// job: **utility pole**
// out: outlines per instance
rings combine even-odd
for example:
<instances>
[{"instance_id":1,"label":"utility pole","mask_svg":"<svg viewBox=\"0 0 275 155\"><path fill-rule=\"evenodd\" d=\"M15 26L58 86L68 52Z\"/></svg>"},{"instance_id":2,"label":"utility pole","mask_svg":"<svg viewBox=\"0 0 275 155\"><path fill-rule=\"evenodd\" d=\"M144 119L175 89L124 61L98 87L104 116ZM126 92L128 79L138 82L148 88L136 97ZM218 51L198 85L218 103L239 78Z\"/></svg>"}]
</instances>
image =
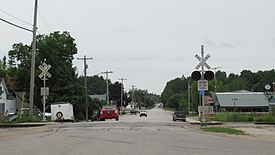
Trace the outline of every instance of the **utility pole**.
<instances>
[{"instance_id":1,"label":"utility pole","mask_svg":"<svg viewBox=\"0 0 275 155\"><path fill-rule=\"evenodd\" d=\"M131 88L132 88L131 91L132 95L131 98L134 103L134 88L137 86L132 85Z\"/></svg>"},{"instance_id":2,"label":"utility pole","mask_svg":"<svg viewBox=\"0 0 275 155\"><path fill-rule=\"evenodd\" d=\"M123 78L121 78L117 80L121 80L121 108L122 110L123 102L123 91L124 93L123 88L123 81L126 80L128 79L126 79L122 77ZM122 113L121 112L121 114L122 114Z\"/></svg>"},{"instance_id":3,"label":"utility pole","mask_svg":"<svg viewBox=\"0 0 275 155\"><path fill-rule=\"evenodd\" d=\"M191 96L190 89L191 91L190 87L191 89L190 84L190 80L188 80L188 112L190 115L190 108Z\"/></svg>"},{"instance_id":4,"label":"utility pole","mask_svg":"<svg viewBox=\"0 0 275 155\"><path fill-rule=\"evenodd\" d=\"M133 102L135 107L136 106L134 100L134 90L136 86L132 85L131 86L131 92L132 96L131 94L132 104Z\"/></svg>"},{"instance_id":5,"label":"utility pole","mask_svg":"<svg viewBox=\"0 0 275 155\"><path fill-rule=\"evenodd\" d=\"M113 71L107 71L99 73L102 74L106 74L106 87L107 91L106 95L107 105L109 105L109 88L108 75L109 73L113 73Z\"/></svg>"},{"instance_id":6,"label":"utility pole","mask_svg":"<svg viewBox=\"0 0 275 155\"><path fill-rule=\"evenodd\" d=\"M88 122L88 108L87 95L88 97L87 88L87 81L86 74L86 70L88 67L87 62L86 64L86 60L92 60L93 58L92 57L88 58L87 59L85 54L84 57L85 58L77 58L77 60L84 60L84 76L85 90L85 97L86 107L85 105L86 109L85 107L86 111L86 122Z\"/></svg>"},{"instance_id":7,"label":"utility pole","mask_svg":"<svg viewBox=\"0 0 275 155\"><path fill-rule=\"evenodd\" d=\"M32 117L33 115L33 108L34 92L34 83L35 67L35 61L36 45L36 38L37 22L37 12L38 4L38 0L35 0L34 12L33 29L33 39L32 44L31 61L31 71L30 84L30 88L29 105L29 116Z\"/></svg>"}]
</instances>

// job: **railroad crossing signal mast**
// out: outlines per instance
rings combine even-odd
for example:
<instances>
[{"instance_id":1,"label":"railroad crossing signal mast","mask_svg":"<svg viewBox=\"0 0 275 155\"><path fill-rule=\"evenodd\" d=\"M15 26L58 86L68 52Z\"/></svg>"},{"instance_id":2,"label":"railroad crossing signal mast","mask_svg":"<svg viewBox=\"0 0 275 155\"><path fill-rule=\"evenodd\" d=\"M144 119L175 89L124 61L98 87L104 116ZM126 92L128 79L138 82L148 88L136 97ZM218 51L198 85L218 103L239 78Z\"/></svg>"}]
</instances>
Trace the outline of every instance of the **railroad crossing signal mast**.
<instances>
[{"instance_id":1,"label":"railroad crossing signal mast","mask_svg":"<svg viewBox=\"0 0 275 155\"><path fill-rule=\"evenodd\" d=\"M212 68L205 62L210 58L210 55L208 53L205 58L204 55L204 47L205 46L201 45L201 58L200 56L196 54L195 57L201 62L195 67L197 70L197 71L193 71L191 77L194 81L198 81L198 89L200 92L201 97L202 95L202 109L201 107L202 114L201 125L204 126L206 125L205 120L205 111L204 98L205 90L208 90L208 81L213 79L214 78L214 74L212 71L208 71ZM205 70L205 66L208 70L206 72ZM198 69L202 68L201 69L199 72Z\"/></svg>"},{"instance_id":2,"label":"railroad crossing signal mast","mask_svg":"<svg viewBox=\"0 0 275 155\"><path fill-rule=\"evenodd\" d=\"M49 94L49 87L46 87L46 79L47 81L46 77L50 78L52 76L48 71L51 67L51 65L47 65L46 63L46 59L44 59L44 61L42 65L38 65L40 66L38 68L43 72L39 75L39 79L40 77L43 81L43 88L41 88L41 94L43 97L43 119L44 123L46 121L45 112L46 98Z\"/></svg>"}]
</instances>

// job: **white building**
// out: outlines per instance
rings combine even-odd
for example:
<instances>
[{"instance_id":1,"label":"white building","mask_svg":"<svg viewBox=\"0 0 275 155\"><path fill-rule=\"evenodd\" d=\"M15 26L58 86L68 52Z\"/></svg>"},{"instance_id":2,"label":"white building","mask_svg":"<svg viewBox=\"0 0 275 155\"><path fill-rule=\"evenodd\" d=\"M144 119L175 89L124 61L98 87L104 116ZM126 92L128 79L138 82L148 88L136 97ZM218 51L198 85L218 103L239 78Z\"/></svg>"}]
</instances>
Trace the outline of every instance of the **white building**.
<instances>
[{"instance_id":1,"label":"white building","mask_svg":"<svg viewBox=\"0 0 275 155\"><path fill-rule=\"evenodd\" d=\"M10 94L6 85L4 78L1 78L0 85L0 113L11 114L17 113L16 112L16 101L14 97Z\"/></svg>"}]
</instances>

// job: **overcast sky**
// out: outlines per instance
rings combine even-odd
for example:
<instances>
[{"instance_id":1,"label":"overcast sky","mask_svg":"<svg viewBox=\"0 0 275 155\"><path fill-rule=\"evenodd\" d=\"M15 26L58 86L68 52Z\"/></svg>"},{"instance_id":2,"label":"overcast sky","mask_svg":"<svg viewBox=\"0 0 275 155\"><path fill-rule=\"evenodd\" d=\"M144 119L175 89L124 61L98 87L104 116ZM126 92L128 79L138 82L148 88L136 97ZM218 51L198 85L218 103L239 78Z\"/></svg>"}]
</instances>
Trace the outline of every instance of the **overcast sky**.
<instances>
[{"instance_id":1,"label":"overcast sky","mask_svg":"<svg viewBox=\"0 0 275 155\"><path fill-rule=\"evenodd\" d=\"M138 89L146 89L150 92L161 94L167 82L177 77L190 76L199 62L195 57L196 54L201 55L200 46L204 45L206 54L212 55L207 62L211 67L223 67L219 69L228 73L239 74L242 70L247 69L256 72L260 70L270 70L275 68L274 54L275 48L275 0L269 0L44 0L40 0L38 14L38 30L40 34L49 34L55 31L69 31L77 44L78 52L75 58L85 56L94 58L87 61L89 67L87 72L89 76L108 70L114 72L108 76L113 82L122 77L127 78L124 84L127 91L134 84ZM2 0L0 7L0 18L7 20L27 28L32 29L34 6L34 0ZM0 58L7 54L13 44L21 42L30 45L32 38L32 33L17 28L0 21ZM78 69L83 76L83 61L75 59L74 64Z\"/></svg>"}]
</instances>

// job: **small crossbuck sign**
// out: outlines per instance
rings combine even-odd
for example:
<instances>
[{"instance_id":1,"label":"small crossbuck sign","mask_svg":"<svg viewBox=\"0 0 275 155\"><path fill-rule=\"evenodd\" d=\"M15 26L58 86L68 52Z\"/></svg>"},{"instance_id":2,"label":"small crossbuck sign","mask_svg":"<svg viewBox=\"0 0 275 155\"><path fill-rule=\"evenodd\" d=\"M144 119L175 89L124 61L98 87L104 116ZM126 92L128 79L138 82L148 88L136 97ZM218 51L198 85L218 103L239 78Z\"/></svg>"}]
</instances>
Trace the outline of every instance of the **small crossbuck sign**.
<instances>
[{"instance_id":1,"label":"small crossbuck sign","mask_svg":"<svg viewBox=\"0 0 275 155\"><path fill-rule=\"evenodd\" d=\"M47 71L51 68L51 65L45 65L45 66L44 68L41 64L38 68L43 72L39 75L39 78L44 78L42 77L47 76L49 79L52 75Z\"/></svg>"}]
</instances>

